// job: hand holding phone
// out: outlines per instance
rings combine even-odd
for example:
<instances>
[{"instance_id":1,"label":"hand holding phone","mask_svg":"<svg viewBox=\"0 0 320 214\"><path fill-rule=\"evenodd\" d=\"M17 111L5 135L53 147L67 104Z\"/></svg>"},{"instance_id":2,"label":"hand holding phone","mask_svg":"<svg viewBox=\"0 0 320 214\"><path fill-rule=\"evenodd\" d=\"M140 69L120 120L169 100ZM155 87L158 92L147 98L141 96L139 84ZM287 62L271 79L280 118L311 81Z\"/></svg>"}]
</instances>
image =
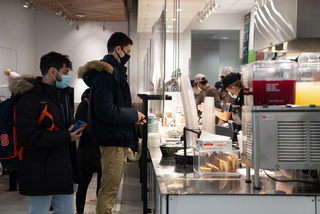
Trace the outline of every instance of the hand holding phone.
<instances>
[{"instance_id":1,"label":"hand holding phone","mask_svg":"<svg viewBox=\"0 0 320 214\"><path fill-rule=\"evenodd\" d=\"M84 131L84 129L87 125L88 124L80 120L78 120L75 125L74 125L72 130L70 131L73 132L77 130L77 129L82 128L81 132L83 129Z\"/></svg>"}]
</instances>

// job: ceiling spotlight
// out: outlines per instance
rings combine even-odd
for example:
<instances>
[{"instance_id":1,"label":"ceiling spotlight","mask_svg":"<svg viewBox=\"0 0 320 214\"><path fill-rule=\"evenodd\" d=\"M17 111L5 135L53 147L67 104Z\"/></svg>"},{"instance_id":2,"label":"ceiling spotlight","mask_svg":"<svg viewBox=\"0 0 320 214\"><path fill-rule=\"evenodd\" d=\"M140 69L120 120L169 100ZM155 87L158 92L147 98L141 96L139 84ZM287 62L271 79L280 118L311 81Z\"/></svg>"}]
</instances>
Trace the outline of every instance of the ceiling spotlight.
<instances>
[{"instance_id":1,"label":"ceiling spotlight","mask_svg":"<svg viewBox=\"0 0 320 214\"><path fill-rule=\"evenodd\" d=\"M204 14L202 12L198 12L198 22L201 23L204 21Z\"/></svg>"},{"instance_id":2,"label":"ceiling spotlight","mask_svg":"<svg viewBox=\"0 0 320 214\"><path fill-rule=\"evenodd\" d=\"M70 25L72 25L72 19L70 18L67 19L67 24Z\"/></svg>"},{"instance_id":3,"label":"ceiling spotlight","mask_svg":"<svg viewBox=\"0 0 320 214\"><path fill-rule=\"evenodd\" d=\"M63 12L61 8L59 8L59 10L56 14L60 16L62 16Z\"/></svg>"},{"instance_id":4,"label":"ceiling spotlight","mask_svg":"<svg viewBox=\"0 0 320 214\"><path fill-rule=\"evenodd\" d=\"M80 27L79 29L78 21L77 23L76 30L79 31Z\"/></svg>"},{"instance_id":5,"label":"ceiling spotlight","mask_svg":"<svg viewBox=\"0 0 320 214\"><path fill-rule=\"evenodd\" d=\"M32 3L29 9L29 11L35 10L34 9L34 7Z\"/></svg>"},{"instance_id":6,"label":"ceiling spotlight","mask_svg":"<svg viewBox=\"0 0 320 214\"><path fill-rule=\"evenodd\" d=\"M23 7L29 10L30 11L32 11L34 8L33 4L28 1L25 1L23 5Z\"/></svg>"},{"instance_id":7,"label":"ceiling spotlight","mask_svg":"<svg viewBox=\"0 0 320 214\"><path fill-rule=\"evenodd\" d=\"M103 30L104 32L106 30L106 26L104 21Z\"/></svg>"},{"instance_id":8,"label":"ceiling spotlight","mask_svg":"<svg viewBox=\"0 0 320 214\"><path fill-rule=\"evenodd\" d=\"M29 3L31 2L25 1L25 3L23 5L24 8L29 9L31 4Z\"/></svg>"},{"instance_id":9,"label":"ceiling spotlight","mask_svg":"<svg viewBox=\"0 0 320 214\"><path fill-rule=\"evenodd\" d=\"M211 13L212 12L207 9L205 13L206 14L206 18L208 18L208 17Z\"/></svg>"}]
</instances>

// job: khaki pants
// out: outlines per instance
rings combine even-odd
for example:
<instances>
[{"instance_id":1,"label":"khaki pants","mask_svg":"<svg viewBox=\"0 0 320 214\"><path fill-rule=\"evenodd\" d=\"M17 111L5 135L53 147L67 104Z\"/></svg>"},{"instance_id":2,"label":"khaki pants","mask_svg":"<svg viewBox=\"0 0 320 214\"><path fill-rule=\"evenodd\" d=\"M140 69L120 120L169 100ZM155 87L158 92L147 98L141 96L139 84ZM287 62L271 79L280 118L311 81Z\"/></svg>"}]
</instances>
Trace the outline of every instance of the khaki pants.
<instances>
[{"instance_id":1,"label":"khaki pants","mask_svg":"<svg viewBox=\"0 0 320 214\"><path fill-rule=\"evenodd\" d=\"M112 209L114 205L122 178L127 161L127 155L128 147L112 147L100 146L101 155L101 159L102 173L100 190L99 190L97 203L96 208L97 214L112 214Z\"/></svg>"}]
</instances>

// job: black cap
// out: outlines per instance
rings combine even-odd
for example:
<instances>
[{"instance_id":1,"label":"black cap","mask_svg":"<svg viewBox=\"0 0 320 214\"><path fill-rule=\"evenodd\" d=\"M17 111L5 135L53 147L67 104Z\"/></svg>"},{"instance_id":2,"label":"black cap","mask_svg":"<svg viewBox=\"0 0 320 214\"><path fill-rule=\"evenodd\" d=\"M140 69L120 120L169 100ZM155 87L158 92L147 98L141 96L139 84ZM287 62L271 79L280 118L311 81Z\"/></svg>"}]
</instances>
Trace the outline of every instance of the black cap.
<instances>
[{"instance_id":1,"label":"black cap","mask_svg":"<svg viewBox=\"0 0 320 214\"><path fill-rule=\"evenodd\" d=\"M194 80L190 80L191 86L194 87L195 83L195 81Z\"/></svg>"},{"instance_id":2,"label":"black cap","mask_svg":"<svg viewBox=\"0 0 320 214\"><path fill-rule=\"evenodd\" d=\"M241 75L238 73L230 73L224 77L222 81L223 86L223 90L225 90L228 86L241 79Z\"/></svg>"},{"instance_id":3,"label":"black cap","mask_svg":"<svg viewBox=\"0 0 320 214\"><path fill-rule=\"evenodd\" d=\"M215 83L214 87L218 90L219 88L223 88L223 85L221 81L219 81ZM223 91L222 89L221 92Z\"/></svg>"}]
</instances>

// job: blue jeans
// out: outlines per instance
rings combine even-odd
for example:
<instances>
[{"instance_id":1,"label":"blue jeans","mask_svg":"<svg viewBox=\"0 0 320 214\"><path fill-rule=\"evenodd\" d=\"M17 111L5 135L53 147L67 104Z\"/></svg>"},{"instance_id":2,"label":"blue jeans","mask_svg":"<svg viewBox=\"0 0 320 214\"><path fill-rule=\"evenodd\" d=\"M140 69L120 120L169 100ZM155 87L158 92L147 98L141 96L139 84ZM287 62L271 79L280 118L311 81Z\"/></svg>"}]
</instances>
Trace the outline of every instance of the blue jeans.
<instances>
[{"instance_id":1,"label":"blue jeans","mask_svg":"<svg viewBox=\"0 0 320 214\"><path fill-rule=\"evenodd\" d=\"M63 195L58 195L38 196L27 196L27 202L29 213L30 214L47 214L49 213L50 205L52 206L54 210L51 214L74 214L75 210L74 205L74 195L72 194L68 194Z\"/></svg>"}]
</instances>

